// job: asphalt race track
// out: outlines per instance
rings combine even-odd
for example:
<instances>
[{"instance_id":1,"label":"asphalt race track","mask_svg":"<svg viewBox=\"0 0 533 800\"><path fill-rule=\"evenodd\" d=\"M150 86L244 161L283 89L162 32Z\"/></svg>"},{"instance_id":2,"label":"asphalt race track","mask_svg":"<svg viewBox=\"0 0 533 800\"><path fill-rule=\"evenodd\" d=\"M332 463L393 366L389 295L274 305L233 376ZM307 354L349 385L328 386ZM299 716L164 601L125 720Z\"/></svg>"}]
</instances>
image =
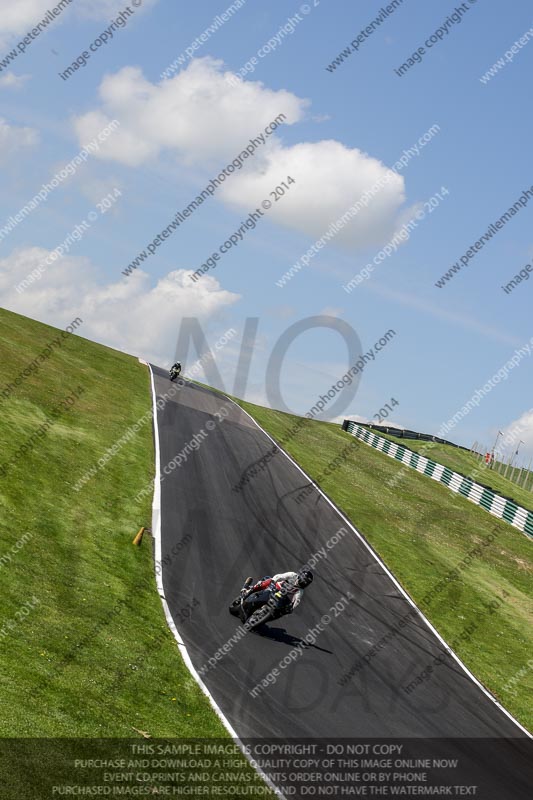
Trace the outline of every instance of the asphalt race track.
<instances>
[{"instance_id":1,"label":"asphalt race track","mask_svg":"<svg viewBox=\"0 0 533 800\"><path fill-rule=\"evenodd\" d=\"M495 789L482 797L520 798L529 796L523 759L524 731L484 693L455 659L445 655L441 664L410 693L404 689L445 651L442 643L417 613L402 593L380 563L327 500L314 487L299 505L294 497L310 482L283 453L279 453L239 492L231 491L245 472L272 449L272 441L239 407L213 392L188 382L158 414L161 477L161 518L164 590L170 611L196 669L201 670L234 635L240 623L226 609L248 574L257 578L300 567L344 526L339 542L316 564L314 581L296 612L272 624L266 634L246 634L202 676L214 699L240 737L325 737L453 739L450 749L462 750L456 739L522 738L512 743L486 745L485 767ZM279 669L277 680L253 697L248 693L316 626L325 613L332 617L314 643L285 668ZM202 429L206 434L195 450L173 471L164 469ZM353 667L405 617L406 624L357 671ZM156 396L170 389L166 371L153 367ZM337 615L331 610L338 601L346 608ZM190 602L195 606L188 620L183 610ZM227 415L221 422L215 415L223 405Z\"/></svg>"}]
</instances>

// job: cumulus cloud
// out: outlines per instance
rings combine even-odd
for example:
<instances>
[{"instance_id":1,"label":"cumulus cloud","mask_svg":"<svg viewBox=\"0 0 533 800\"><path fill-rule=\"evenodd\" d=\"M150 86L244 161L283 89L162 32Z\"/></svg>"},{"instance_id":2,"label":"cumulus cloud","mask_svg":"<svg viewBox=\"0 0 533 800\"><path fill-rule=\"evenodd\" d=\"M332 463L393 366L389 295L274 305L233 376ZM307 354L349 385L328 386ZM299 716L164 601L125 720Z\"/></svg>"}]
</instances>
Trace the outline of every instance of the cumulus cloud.
<instances>
[{"instance_id":1,"label":"cumulus cloud","mask_svg":"<svg viewBox=\"0 0 533 800\"><path fill-rule=\"evenodd\" d=\"M27 74L21 75L17 75L13 72L9 72L4 75L0 77L0 88L4 88L16 90L20 89L31 77L31 76Z\"/></svg>"},{"instance_id":2,"label":"cumulus cloud","mask_svg":"<svg viewBox=\"0 0 533 800\"><path fill-rule=\"evenodd\" d=\"M9 40L11 36L26 33L38 20L44 16L49 7L49 0L19 0L16 2L2 4L2 13L0 16L0 45L4 45Z\"/></svg>"},{"instance_id":3,"label":"cumulus cloud","mask_svg":"<svg viewBox=\"0 0 533 800\"><path fill-rule=\"evenodd\" d=\"M334 140L327 140L315 143L303 143L289 147L277 146L267 154L262 165L255 171L237 175L222 187L221 196L232 205L242 208L255 208L266 198L274 202L268 213L269 218L284 226L300 231L314 238L322 237L331 223L340 219L373 185L379 187L367 206L362 208L334 237L337 242L360 248L379 244L390 236L398 226L397 216L404 200L404 179L397 175L380 185L388 170L381 162L356 149L351 149ZM294 181L278 201L270 193L290 176Z\"/></svg>"},{"instance_id":4,"label":"cumulus cloud","mask_svg":"<svg viewBox=\"0 0 533 800\"><path fill-rule=\"evenodd\" d=\"M45 17L48 10L55 5L49 0L13 0L15 1L2 3L2 12L0 16L0 46L6 46L16 37L23 37ZM107 20L126 6L123 0L76 0L69 6L65 6L61 15L54 20L55 25L66 18L67 14L73 13L80 16L95 19ZM143 9L152 5L158 0L144 0ZM136 13L141 9L136 9Z\"/></svg>"},{"instance_id":5,"label":"cumulus cloud","mask_svg":"<svg viewBox=\"0 0 533 800\"><path fill-rule=\"evenodd\" d=\"M515 452L520 441L522 441L519 451L519 456L533 457L533 408L530 408L519 417L508 425L502 430L503 436L498 442L499 449L503 450L509 455Z\"/></svg>"},{"instance_id":6,"label":"cumulus cloud","mask_svg":"<svg viewBox=\"0 0 533 800\"><path fill-rule=\"evenodd\" d=\"M29 127L22 127L10 125L5 119L0 118L0 162L6 162L21 149L33 146L40 140L37 131Z\"/></svg>"},{"instance_id":7,"label":"cumulus cloud","mask_svg":"<svg viewBox=\"0 0 533 800\"><path fill-rule=\"evenodd\" d=\"M194 60L174 78L157 83L148 81L138 67L126 67L104 78L99 89L100 106L73 120L80 143L94 137L114 117L121 122L120 128L101 148L97 157L135 167L163 155L172 155L181 163L211 170L234 159L250 139L255 137L282 112L287 119L255 154L219 188L218 198L230 205L243 210L251 210L270 197L270 193L291 175L295 182L279 201L274 202L268 213L271 220L316 239L323 235L331 223L341 218L366 192L374 187L368 207L362 209L335 235L335 242L357 248L380 245L391 237L398 226L405 197L403 177L391 173L383 163L356 148L350 148L333 139L285 146L282 141L285 126L303 120L309 102L285 90L273 91L260 82L230 80L222 61L207 57Z\"/></svg>"},{"instance_id":8,"label":"cumulus cloud","mask_svg":"<svg viewBox=\"0 0 533 800\"><path fill-rule=\"evenodd\" d=\"M154 84L145 78L140 67L126 67L104 78L99 89L101 107L74 119L74 126L81 143L92 138L114 118L120 119L121 127L102 147L98 154L99 158L114 160L130 166L138 166L162 153L175 154L182 162L190 164L218 163L236 157L252 137L256 136L281 113L286 114L285 124L291 124L302 118L307 102L284 90L276 91L265 88L262 84L241 82L234 86L226 78L222 62L207 57L192 61L188 67L173 78Z\"/></svg>"},{"instance_id":9,"label":"cumulus cloud","mask_svg":"<svg viewBox=\"0 0 533 800\"><path fill-rule=\"evenodd\" d=\"M215 278L207 276L195 284L190 280L191 270L181 269L173 271L152 285L150 277L141 271L136 272L126 280L105 285L100 283L94 265L86 258L68 255L55 261L39 279L19 294L15 288L50 255L50 251L39 247L18 249L0 262L0 304L8 309L59 327L80 316L84 322L79 335L161 364L169 363L173 356L181 318L195 316L205 323L239 299L239 295L222 289Z\"/></svg>"}]
</instances>

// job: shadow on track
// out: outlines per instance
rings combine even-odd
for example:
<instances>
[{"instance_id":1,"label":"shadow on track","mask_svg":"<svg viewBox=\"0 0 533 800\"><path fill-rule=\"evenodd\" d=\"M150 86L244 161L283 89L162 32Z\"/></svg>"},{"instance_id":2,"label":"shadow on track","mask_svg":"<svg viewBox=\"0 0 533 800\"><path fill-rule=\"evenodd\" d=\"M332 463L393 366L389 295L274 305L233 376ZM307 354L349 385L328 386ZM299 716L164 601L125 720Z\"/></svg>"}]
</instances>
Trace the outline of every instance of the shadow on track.
<instances>
[{"instance_id":1,"label":"shadow on track","mask_svg":"<svg viewBox=\"0 0 533 800\"><path fill-rule=\"evenodd\" d=\"M253 633L265 638L290 646L302 646L306 649L310 649L313 648L319 651L333 655L333 651L320 647L314 644L310 644L298 637L289 633L283 628L268 628L266 625L254 630Z\"/></svg>"}]
</instances>

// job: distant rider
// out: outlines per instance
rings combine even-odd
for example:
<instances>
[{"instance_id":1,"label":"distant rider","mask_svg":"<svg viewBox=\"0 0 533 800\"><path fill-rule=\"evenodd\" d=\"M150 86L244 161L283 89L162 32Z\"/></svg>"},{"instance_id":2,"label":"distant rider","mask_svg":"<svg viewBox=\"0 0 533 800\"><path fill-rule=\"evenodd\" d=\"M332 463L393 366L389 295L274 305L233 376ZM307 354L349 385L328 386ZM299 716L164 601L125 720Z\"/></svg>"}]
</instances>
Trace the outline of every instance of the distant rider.
<instances>
[{"instance_id":1,"label":"distant rider","mask_svg":"<svg viewBox=\"0 0 533 800\"><path fill-rule=\"evenodd\" d=\"M181 363L178 361L171 367L170 372L172 374L176 373L174 374L179 377L182 368Z\"/></svg>"}]
</instances>

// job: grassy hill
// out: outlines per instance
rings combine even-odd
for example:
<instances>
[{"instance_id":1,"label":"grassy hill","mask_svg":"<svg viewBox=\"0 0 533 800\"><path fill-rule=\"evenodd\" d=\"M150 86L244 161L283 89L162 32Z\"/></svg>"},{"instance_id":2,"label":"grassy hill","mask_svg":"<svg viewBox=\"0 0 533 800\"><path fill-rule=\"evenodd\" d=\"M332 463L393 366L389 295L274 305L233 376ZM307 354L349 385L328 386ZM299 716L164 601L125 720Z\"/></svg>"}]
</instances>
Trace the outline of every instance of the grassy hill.
<instances>
[{"instance_id":1,"label":"grassy hill","mask_svg":"<svg viewBox=\"0 0 533 800\"><path fill-rule=\"evenodd\" d=\"M533 492L529 490L530 482L528 478L527 488L520 487L511 479L513 475L517 480L521 470L513 468L509 469L507 478L497 472L495 468L485 468L483 459L466 450L441 443L397 437L377 430L372 430L376 435L381 436L446 466L455 471L467 476L472 477L475 481L488 487L500 494L513 500L525 508L533 509Z\"/></svg>"},{"instance_id":2,"label":"grassy hill","mask_svg":"<svg viewBox=\"0 0 533 800\"><path fill-rule=\"evenodd\" d=\"M130 543L138 528L150 521L150 497L136 503L134 499L154 474L148 372L136 359L82 339L83 324L73 336L0 309L0 579L3 585L0 612L0 724L3 737L142 737L140 730L154 737L225 736L225 731L185 666L167 626L156 590L150 540L138 549ZM506 592L505 601L468 641L456 646L457 652L474 672L524 725L533 726L530 702L533 671L526 669L533 648L531 543L515 529L495 519L445 487L409 470L396 491L386 487L401 465L342 432L339 426L305 420L297 435L285 446L309 474L317 476L351 441L356 444L343 462L321 485L365 535L449 643L479 614L484 604ZM490 532L494 533L494 543L427 605L423 595ZM290 415L242 403L278 441L295 422ZM124 432L143 419L134 436L123 442ZM109 450L113 455L106 463L102 456Z\"/></svg>"},{"instance_id":3,"label":"grassy hill","mask_svg":"<svg viewBox=\"0 0 533 800\"><path fill-rule=\"evenodd\" d=\"M138 548L131 543L140 526L151 524L151 496L136 502L136 496L154 476L150 383L148 369L132 357L0 309L0 578L2 589L0 622L0 771L11 800L50 796L51 782L70 783L91 778L72 769L75 758L96 756L122 758L128 751L122 740L216 737L230 744L228 734L185 665L166 622L156 587L150 537ZM261 785L261 797L273 796L238 750L234 797L249 797L250 786ZM92 782L101 783L103 770L97 770ZM77 334L84 332L81 320L75 326ZM63 742L54 748L55 736Z\"/></svg>"},{"instance_id":4,"label":"grassy hill","mask_svg":"<svg viewBox=\"0 0 533 800\"><path fill-rule=\"evenodd\" d=\"M533 670L528 667L533 649L533 575L532 542L510 525L495 518L446 487L410 469L405 469L395 488L387 487L398 475L401 464L345 433L338 425L308 420L238 401L276 441L280 443L311 477L316 478L344 451L343 462L319 482L321 487L365 536L429 619L477 677L525 727L533 730ZM488 536L491 540L446 587L426 603L424 598L448 572L461 564L471 551L486 541ZM499 607L488 616L485 605L496 600ZM287 440L287 436L296 421L302 422L298 432ZM472 635L463 639L461 635L471 625L477 627Z\"/></svg>"},{"instance_id":5,"label":"grassy hill","mask_svg":"<svg viewBox=\"0 0 533 800\"><path fill-rule=\"evenodd\" d=\"M136 728L155 736L225 736L225 731L184 664L166 622L156 589L150 539L139 548L131 545L139 526L151 524L151 497L136 503L134 499L154 474L151 418L145 416L151 405L148 370L134 358L71 334L62 338L57 330L1 309L0 316L0 578L3 587L0 617L0 728L3 736L73 736L136 737ZM141 418L146 421L107 463L98 468L98 460ZM96 472L77 492L74 487L86 472L96 467ZM52 342L51 353L42 363L38 358ZM38 368L23 373L36 359ZM21 373L21 383L9 389Z\"/></svg>"}]
</instances>

